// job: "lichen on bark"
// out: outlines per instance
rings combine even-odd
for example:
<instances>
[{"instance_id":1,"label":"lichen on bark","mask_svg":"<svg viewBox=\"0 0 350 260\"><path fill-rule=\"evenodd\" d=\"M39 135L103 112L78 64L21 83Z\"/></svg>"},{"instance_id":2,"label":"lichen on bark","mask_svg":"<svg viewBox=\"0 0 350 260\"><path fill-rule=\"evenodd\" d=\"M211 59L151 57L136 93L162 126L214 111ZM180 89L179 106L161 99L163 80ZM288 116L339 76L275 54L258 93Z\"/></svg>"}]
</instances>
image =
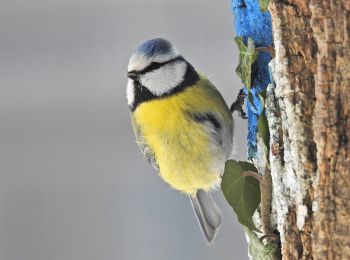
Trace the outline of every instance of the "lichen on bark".
<instances>
[{"instance_id":1,"label":"lichen on bark","mask_svg":"<svg viewBox=\"0 0 350 260\"><path fill-rule=\"evenodd\" d=\"M266 111L270 129L270 159L273 184L273 201L272 218L277 220L277 227L281 236L283 259L350 259L350 159L349 155L350 103L350 65L350 2L345 0L322 1L318 0L272 0L269 5L272 21L275 52L276 56L272 66L275 86L271 85L267 92Z\"/></svg>"}]
</instances>

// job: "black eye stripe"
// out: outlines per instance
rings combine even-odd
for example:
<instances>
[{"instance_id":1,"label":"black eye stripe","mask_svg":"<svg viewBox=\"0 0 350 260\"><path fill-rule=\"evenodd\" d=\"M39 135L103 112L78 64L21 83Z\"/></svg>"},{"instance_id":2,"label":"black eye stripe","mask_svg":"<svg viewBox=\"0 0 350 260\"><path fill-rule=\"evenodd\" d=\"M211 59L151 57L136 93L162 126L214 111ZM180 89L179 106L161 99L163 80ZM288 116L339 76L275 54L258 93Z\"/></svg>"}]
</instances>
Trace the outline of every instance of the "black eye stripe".
<instances>
[{"instance_id":1,"label":"black eye stripe","mask_svg":"<svg viewBox=\"0 0 350 260\"><path fill-rule=\"evenodd\" d=\"M136 73L141 75L146 73L157 69L167 64L172 63L178 61L185 61L185 60L182 56L178 56L174 58L164 62L153 62L145 68L140 71L135 71Z\"/></svg>"},{"instance_id":2,"label":"black eye stripe","mask_svg":"<svg viewBox=\"0 0 350 260\"><path fill-rule=\"evenodd\" d=\"M158 62L152 62L151 64L144 69L145 70L147 69L149 71L157 69L164 65L165 64L162 64Z\"/></svg>"}]
</instances>

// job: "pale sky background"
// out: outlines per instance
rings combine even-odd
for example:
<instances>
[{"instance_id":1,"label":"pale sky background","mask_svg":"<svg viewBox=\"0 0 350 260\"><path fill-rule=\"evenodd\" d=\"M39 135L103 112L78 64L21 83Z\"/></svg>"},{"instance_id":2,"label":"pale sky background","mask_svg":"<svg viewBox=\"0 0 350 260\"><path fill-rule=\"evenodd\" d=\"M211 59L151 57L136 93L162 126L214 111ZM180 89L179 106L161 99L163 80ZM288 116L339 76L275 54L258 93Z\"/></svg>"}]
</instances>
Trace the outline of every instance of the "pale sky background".
<instances>
[{"instance_id":1,"label":"pale sky background","mask_svg":"<svg viewBox=\"0 0 350 260\"><path fill-rule=\"evenodd\" d=\"M142 157L134 140L125 95L127 62L129 56L139 43L149 38L164 37L172 41L187 59L198 69L207 75L222 93L228 103L232 103L241 85L234 72L238 55L233 39L233 19L228 0L210 1L146 0L1 0L0 8L0 260L172 260L247 259L247 250L244 234L233 212L224 200L220 190L215 195L224 214L224 223L214 243L208 247L202 236L190 204L186 197L168 187ZM245 160L246 122L236 117L235 143L235 159Z\"/></svg>"}]
</instances>

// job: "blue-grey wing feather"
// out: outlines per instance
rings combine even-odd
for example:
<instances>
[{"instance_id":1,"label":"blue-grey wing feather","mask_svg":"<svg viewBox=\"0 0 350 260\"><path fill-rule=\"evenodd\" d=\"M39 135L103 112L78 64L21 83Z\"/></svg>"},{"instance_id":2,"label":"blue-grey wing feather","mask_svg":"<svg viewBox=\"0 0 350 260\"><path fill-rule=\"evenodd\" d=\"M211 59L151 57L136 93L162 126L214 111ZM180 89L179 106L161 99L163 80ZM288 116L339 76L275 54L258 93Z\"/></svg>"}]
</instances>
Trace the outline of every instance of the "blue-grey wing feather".
<instances>
[{"instance_id":1,"label":"blue-grey wing feather","mask_svg":"<svg viewBox=\"0 0 350 260\"><path fill-rule=\"evenodd\" d=\"M191 120L193 120L198 123L204 125L208 133L213 141L217 147L221 147L228 157L231 153L232 149L232 145L233 139L232 141L233 131L233 125L232 121L226 123L219 114L211 112L196 113L188 112L187 114Z\"/></svg>"}]
</instances>

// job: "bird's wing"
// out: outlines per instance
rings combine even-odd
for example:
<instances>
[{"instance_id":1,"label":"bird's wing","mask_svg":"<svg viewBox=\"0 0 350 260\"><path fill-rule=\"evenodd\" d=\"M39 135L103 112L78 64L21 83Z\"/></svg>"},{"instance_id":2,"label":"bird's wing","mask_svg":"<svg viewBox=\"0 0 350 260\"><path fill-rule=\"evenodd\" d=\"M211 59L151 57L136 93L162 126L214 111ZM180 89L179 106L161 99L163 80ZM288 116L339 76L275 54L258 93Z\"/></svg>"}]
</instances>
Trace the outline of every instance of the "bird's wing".
<instances>
[{"instance_id":1,"label":"bird's wing","mask_svg":"<svg viewBox=\"0 0 350 260\"><path fill-rule=\"evenodd\" d=\"M223 124L223 123L221 119L219 119L219 116L211 112L188 112L187 114L189 118L200 124L204 125L207 131L210 135L217 145L222 146L224 141L223 130L222 132Z\"/></svg>"},{"instance_id":2,"label":"bird's wing","mask_svg":"<svg viewBox=\"0 0 350 260\"><path fill-rule=\"evenodd\" d=\"M144 138L140 127L135 120L133 116L134 115L131 115L131 119L132 125L136 140L136 142L138 145L142 153L146 160L148 160L153 167L158 171L159 171L159 167L157 162L156 161L154 154L151 148L147 143Z\"/></svg>"},{"instance_id":3,"label":"bird's wing","mask_svg":"<svg viewBox=\"0 0 350 260\"><path fill-rule=\"evenodd\" d=\"M203 100L198 107L194 107L189 111L187 113L189 118L205 126L206 130L211 137L215 145L225 152L227 156L230 156L232 149L232 143L233 131L234 125L232 116L223 98L220 93L215 87L208 79L204 78L202 81L202 87L207 90L198 94L204 96L196 98Z\"/></svg>"}]
</instances>

